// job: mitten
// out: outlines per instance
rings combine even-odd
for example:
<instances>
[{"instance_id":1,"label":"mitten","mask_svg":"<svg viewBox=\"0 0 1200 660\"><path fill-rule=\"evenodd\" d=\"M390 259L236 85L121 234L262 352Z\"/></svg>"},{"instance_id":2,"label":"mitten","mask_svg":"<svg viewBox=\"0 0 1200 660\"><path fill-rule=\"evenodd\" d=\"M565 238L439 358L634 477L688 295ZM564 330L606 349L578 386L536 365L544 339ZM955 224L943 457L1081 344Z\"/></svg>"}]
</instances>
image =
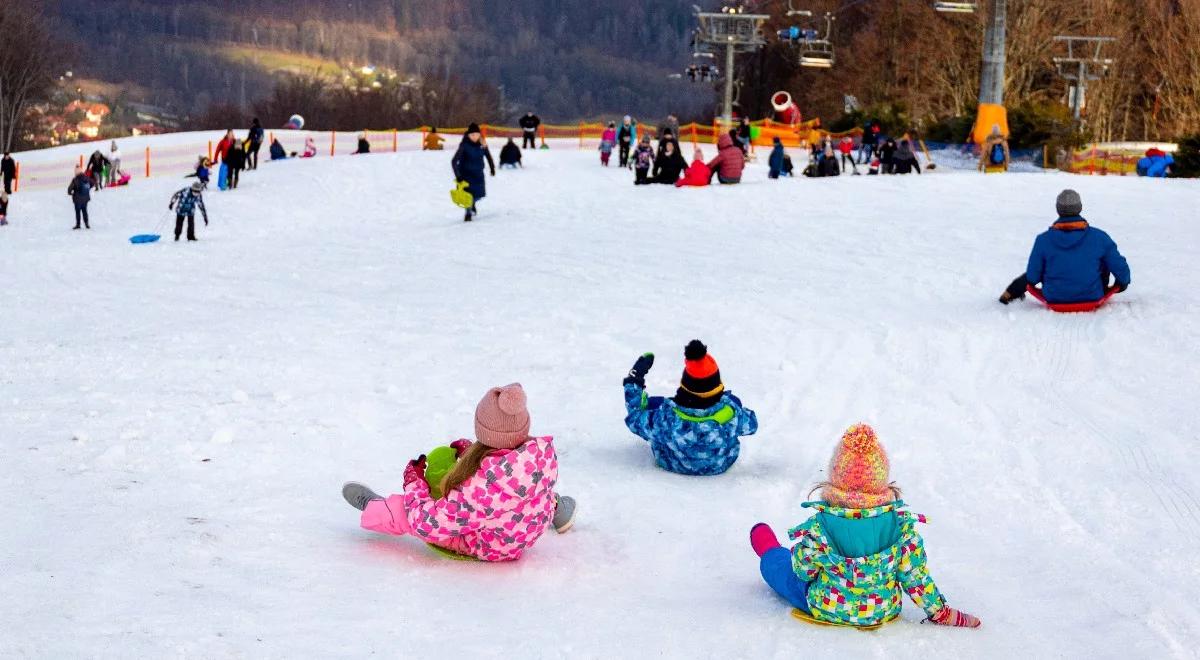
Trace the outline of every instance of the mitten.
<instances>
[{"instance_id":1,"label":"mitten","mask_svg":"<svg viewBox=\"0 0 1200 660\"><path fill-rule=\"evenodd\" d=\"M405 487L418 480L424 480L424 476L427 465L427 457L423 454L416 459L409 462L403 474L403 482Z\"/></svg>"},{"instance_id":2,"label":"mitten","mask_svg":"<svg viewBox=\"0 0 1200 660\"><path fill-rule=\"evenodd\" d=\"M451 442L449 446L455 450L457 457L461 457L471 445L470 441L463 439Z\"/></svg>"},{"instance_id":3,"label":"mitten","mask_svg":"<svg viewBox=\"0 0 1200 660\"><path fill-rule=\"evenodd\" d=\"M957 627L977 628L981 626L981 621L976 617L960 611L948 606L943 606L945 607L927 620L938 625Z\"/></svg>"},{"instance_id":4,"label":"mitten","mask_svg":"<svg viewBox=\"0 0 1200 660\"><path fill-rule=\"evenodd\" d=\"M623 380L623 384L635 384L641 388L645 389L645 382L644 378L651 368L654 362L654 357L653 353L645 353L637 359L633 366L628 373L627 377Z\"/></svg>"}]
</instances>

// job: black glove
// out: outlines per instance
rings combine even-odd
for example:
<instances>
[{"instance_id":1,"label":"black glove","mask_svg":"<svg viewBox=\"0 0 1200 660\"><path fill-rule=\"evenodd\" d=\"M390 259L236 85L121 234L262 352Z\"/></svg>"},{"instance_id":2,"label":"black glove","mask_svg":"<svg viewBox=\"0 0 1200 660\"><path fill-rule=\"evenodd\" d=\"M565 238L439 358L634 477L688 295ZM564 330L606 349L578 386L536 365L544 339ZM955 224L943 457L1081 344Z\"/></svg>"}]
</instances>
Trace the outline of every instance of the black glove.
<instances>
[{"instance_id":1,"label":"black glove","mask_svg":"<svg viewBox=\"0 0 1200 660\"><path fill-rule=\"evenodd\" d=\"M1118 281L1114 287L1118 293L1122 293L1126 291L1129 287L1129 283L1126 283Z\"/></svg>"},{"instance_id":2,"label":"black glove","mask_svg":"<svg viewBox=\"0 0 1200 660\"><path fill-rule=\"evenodd\" d=\"M623 381L624 385L634 384L641 388L645 389L645 376L653 366L654 360L654 353L645 353L637 359L627 376Z\"/></svg>"}]
</instances>

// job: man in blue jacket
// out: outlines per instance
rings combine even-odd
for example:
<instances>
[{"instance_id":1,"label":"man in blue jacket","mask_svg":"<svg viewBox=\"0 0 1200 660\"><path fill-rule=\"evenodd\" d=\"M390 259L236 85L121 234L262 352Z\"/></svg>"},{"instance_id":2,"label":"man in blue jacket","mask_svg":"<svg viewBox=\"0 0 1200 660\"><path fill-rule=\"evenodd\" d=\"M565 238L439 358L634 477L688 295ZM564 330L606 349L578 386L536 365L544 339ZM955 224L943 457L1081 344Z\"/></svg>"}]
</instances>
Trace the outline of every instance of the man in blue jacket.
<instances>
[{"instance_id":1,"label":"man in blue jacket","mask_svg":"<svg viewBox=\"0 0 1200 660\"><path fill-rule=\"evenodd\" d=\"M1116 291L1124 292L1131 283L1130 268L1111 237L1103 231L1093 227L1081 216L1082 202L1077 191L1067 189L1058 196L1056 204L1059 218L1050 229L1037 237L1030 256L1026 272L1015 280L1000 298L1000 302L1006 305L1013 300L1023 298L1028 286L1041 284L1044 297L1051 303L1069 303L1092 302L1102 299L1110 289L1110 275L1114 278Z\"/></svg>"}]
</instances>

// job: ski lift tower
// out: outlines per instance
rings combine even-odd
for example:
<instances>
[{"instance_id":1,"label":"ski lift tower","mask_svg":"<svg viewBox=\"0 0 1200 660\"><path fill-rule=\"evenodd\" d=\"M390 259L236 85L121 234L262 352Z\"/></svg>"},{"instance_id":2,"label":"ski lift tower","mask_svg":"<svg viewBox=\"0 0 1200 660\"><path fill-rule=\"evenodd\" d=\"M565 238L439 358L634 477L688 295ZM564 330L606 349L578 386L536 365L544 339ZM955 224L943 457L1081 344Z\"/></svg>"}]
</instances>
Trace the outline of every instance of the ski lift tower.
<instances>
[{"instance_id":1,"label":"ski lift tower","mask_svg":"<svg viewBox=\"0 0 1200 660\"><path fill-rule=\"evenodd\" d=\"M696 13L699 25L695 33L695 47L699 52L716 53L724 48L725 60L725 86L723 108L723 120L731 123L733 114L734 62L736 53L754 52L767 44L762 27L770 17L769 15L744 13L744 7L726 7L720 12L705 12L697 9Z\"/></svg>"},{"instance_id":2,"label":"ski lift tower","mask_svg":"<svg viewBox=\"0 0 1200 660\"><path fill-rule=\"evenodd\" d=\"M978 114L973 133L973 139L976 144L983 144L992 131L993 127L998 126L1004 136L1009 134L1006 108L1004 106L1004 89L1006 57L1007 0L991 0L991 12L989 25L986 30L983 51ZM940 3L945 4L965 5L974 3Z\"/></svg>"},{"instance_id":3,"label":"ski lift tower","mask_svg":"<svg viewBox=\"0 0 1200 660\"><path fill-rule=\"evenodd\" d=\"M1105 44L1116 41L1111 37L1055 36L1053 41L1067 45L1067 55L1052 58L1058 70L1058 75L1071 83L1070 103L1077 126L1082 120L1082 111L1086 103L1085 93L1089 82L1102 79L1115 60L1103 57L1101 53Z\"/></svg>"}]
</instances>

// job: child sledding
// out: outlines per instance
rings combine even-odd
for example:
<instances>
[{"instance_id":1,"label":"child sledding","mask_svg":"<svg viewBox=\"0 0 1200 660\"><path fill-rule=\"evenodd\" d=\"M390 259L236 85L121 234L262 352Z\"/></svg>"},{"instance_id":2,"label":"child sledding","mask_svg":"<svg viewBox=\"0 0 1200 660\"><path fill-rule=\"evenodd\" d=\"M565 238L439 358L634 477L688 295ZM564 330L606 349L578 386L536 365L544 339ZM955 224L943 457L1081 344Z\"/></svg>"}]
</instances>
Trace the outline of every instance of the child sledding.
<instances>
[{"instance_id":1,"label":"child sledding","mask_svg":"<svg viewBox=\"0 0 1200 660\"><path fill-rule=\"evenodd\" d=\"M654 363L654 354L647 353L637 360L623 382L627 414L625 422L630 431L648 441L658 466L668 471L686 475L718 475L728 470L738 458L740 450L739 437L755 434L758 427L757 415L725 388L716 361L707 353L707 347L698 340L692 340L685 349L685 366L680 386L673 398L651 397L646 394L645 377Z\"/></svg>"},{"instance_id":2,"label":"child sledding","mask_svg":"<svg viewBox=\"0 0 1200 660\"><path fill-rule=\"evenodd\" d=\"M923 541L915 525L926 522L924 516L906 510L898 489L889 479L889 459L872 428L862 423L847 429L830 460L826 483L819 484L821 500L802 504L815 512L807 521L789 530L789 538L795 542L790 551L782 546L768 524L759 522L750 531L751 546L760 559L761 577L776 593L794 607L794 617L816 624L873 629L896 619L901 612L903 593L925 612L928 622L941 625L976 628L982 624L978 618L950 607L930 576Z\"/></svg>"},{"instance_id":3,"label":"child sledding","mask_svg":"<svg viewBox=\"0 0 1200 660\"><path fill-rule=\"evenodd\" d=\"M360 523L364 529L397 536L410 535L457 556L491 562L517 560L551 527L561 534L573 525L575 500L555 493L558 471L557 459L552 437L531 437L525 392L518 383L489 390L477 406L475 417L476 441L460 440L435 453L445 456L452 450L451 465L440 466L441 479L428 480L434 466L425 454L409 462L403 474L403 492L384 498L362 484L350 482L343 487L343 497L362 513Z\"/></svg>"}]
</instances>

